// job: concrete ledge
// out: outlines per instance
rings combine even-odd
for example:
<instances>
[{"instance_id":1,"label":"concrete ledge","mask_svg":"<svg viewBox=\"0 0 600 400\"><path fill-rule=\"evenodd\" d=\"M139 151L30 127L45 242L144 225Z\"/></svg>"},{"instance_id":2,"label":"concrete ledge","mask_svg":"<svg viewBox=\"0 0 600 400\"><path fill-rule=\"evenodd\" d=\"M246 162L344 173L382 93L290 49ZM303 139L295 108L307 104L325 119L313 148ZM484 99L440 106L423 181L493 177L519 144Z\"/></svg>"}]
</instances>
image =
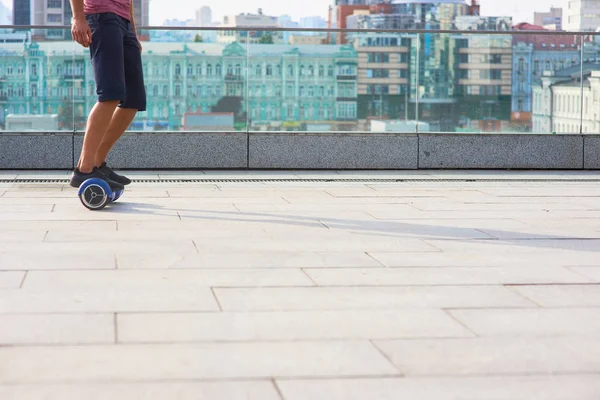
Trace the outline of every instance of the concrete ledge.
<instances>
[{"instance_id":1,"label":"concrete ledge","mask_svg":"<svg viewBox=\"0 0 600 400\"><path fill-rule=\"evenodd\" d=\"M419 168L426 169L583 169L583 137L578 135L490 134L420 134L419 139Z\"/></svg>"},{"instance_id":2,"label":"concrete ledge","mask_svg":"<svg viewBox=\"0 0 600 400\"><path fill-rule=\"evenodd\" d=\"M0 133L0 169L66 169L71 168L73 161L73 136L69 133L23 133L25 134Z\"/></svg>"},{"instance_id":3,"label":"concrete ledge","mask_svg":"<svg viewBox=\"0 0 600 400\"><path fill-rule=\"evenodd\" d=\"M134 133L127 132L117 143L109 155L109 163L116 168L129 169L183 169L206 168L247 168L247 133L158 133L154 132ZM83 142L83 134L78 134L75 139L75 143L73 159L74 163L78 162Z\"/></svg>"},{"instance_id":4,"label":"concrete ledge","mask_svg":"<svg viewBox=\"0 0 600 400\"><path fill-rule=\"evenodd\" d=\"M251 133L249 139L249 168L266 169L416 169L418 165L417 158L418 139L416 135L380 134L308 133Z\"/></svg>"},{"instance_id":5,"label":"concrete ledge","mask_svg":"<svg viewBox=\"0 0 600 400\"><path fill-rule=\"evenodd\" d=\"M600 135L585 135L584 138L584 169L600 169Z\"/></svg>"}]
</instances>

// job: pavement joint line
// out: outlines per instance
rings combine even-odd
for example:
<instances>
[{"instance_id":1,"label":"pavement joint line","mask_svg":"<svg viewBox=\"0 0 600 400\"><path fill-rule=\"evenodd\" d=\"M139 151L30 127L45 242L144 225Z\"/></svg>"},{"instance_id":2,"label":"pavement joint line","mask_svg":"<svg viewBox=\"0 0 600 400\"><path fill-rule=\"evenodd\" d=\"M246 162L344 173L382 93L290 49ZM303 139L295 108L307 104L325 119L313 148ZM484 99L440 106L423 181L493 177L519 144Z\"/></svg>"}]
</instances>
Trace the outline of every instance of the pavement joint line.
<instances>
[{"instance_id":1,"label":"pavement joint line","mask_svg":"<svg viewBox=\"0 0 600 400\"><path fill-rule=\"evenodd\" d=\"M491 178L382 178L340 178L337 177L333 178L205 178L155 179L133 178L131 182L138 183L250 183L269 183L273 182L286 183L345 183L349 182L366 183L424 183L428 182L437 183L441 182L456 183L514 183L518 182L545 183L593 183L600 182L600 178L568 178L564 179L556 178L507 178L503 179ZM68 179L58 178L16 178L12 179L0 178L0 183L57 183L64 184L68 183ZM376 190L370 186L370 189Z\"/></svg>"}]
</instances>

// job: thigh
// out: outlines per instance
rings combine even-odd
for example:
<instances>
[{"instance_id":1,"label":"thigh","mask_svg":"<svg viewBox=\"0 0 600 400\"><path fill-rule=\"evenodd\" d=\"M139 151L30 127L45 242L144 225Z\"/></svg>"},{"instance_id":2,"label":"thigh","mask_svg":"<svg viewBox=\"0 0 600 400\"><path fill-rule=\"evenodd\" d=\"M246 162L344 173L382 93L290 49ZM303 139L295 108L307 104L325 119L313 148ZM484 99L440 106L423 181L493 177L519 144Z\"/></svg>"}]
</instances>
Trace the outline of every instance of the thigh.
<instances>
[{"instance_id":1,"label":"thigh","mask_svg":"<svg viewBox=\"0 0 600 400\"><path fill-rule=\"evenodd\" d=\"M133 108L139 111L145 111L146 107L146 93L144 83L142 58L138 41L130 23L129 26L124 42L124 73L126 84L126 101L120 106L124 108Z\"/></svg>"},{"instance_id":2,"label":"thigh","mask_svg":"<svg viewBox=\"0 0 600 400\"><path fill-rule=\"evenodd\" d=\"M86 17L92 33L92 42L89 49L97 88L97 92L100 101L105 100L124 100L125 94L126 84L124 62L124 51L123 28L116 15L109 13L93 14Z\"/></svg>"}]
</instances>

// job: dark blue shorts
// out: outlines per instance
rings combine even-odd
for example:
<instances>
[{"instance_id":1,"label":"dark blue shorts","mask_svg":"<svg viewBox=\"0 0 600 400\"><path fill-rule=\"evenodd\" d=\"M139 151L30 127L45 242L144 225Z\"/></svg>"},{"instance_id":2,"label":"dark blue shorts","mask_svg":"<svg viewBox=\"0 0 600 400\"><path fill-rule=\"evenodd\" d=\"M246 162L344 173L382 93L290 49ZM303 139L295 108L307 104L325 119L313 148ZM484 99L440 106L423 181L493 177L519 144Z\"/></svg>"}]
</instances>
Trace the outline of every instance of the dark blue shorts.
<instances>
[{"instance_id":1,"label":"dark blue shorts","mask_svg":"<svg viewBox=\"0 0 600 400\"><path fill-rule=\"evenodd\" d=\"M113 13L101 13L85 15L92 33L92 41L89 48L97 89L98 101L120 100L119 107L135 109L142 111L146 111L146 94L144 84L142 63L139 44L131 23L126 19Z\"/></svg>"}]
</instances>

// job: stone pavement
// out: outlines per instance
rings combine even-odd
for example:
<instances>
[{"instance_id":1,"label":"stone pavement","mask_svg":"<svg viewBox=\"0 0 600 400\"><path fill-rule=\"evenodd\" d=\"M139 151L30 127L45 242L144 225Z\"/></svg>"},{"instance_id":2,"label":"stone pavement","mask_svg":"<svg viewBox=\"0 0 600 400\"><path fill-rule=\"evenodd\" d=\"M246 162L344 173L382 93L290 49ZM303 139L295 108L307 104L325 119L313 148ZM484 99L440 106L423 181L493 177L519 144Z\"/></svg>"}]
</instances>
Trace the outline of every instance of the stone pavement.
<instances>
[{"instance_id":1,"label":"stone pavement","mask_svg":"<svg viewBox=\"0 0 600 400\"><path fill-rule=\"evenodd\" d=\"M336 399L501 400L600 400L600 172L459 172L451 171L385 172L134 172L132 178L157 180L134 182L119 202L100 212L90 212L79 203L75 190L62 183L14 183L10 179L67 178L68 172L0 172L0 189L0 400L161 400L238 399L265 400ZM178 182L198 178L214 182ZM298 182L276 181L289 178L306 180Z\"/></svg>"}]
</instances>

